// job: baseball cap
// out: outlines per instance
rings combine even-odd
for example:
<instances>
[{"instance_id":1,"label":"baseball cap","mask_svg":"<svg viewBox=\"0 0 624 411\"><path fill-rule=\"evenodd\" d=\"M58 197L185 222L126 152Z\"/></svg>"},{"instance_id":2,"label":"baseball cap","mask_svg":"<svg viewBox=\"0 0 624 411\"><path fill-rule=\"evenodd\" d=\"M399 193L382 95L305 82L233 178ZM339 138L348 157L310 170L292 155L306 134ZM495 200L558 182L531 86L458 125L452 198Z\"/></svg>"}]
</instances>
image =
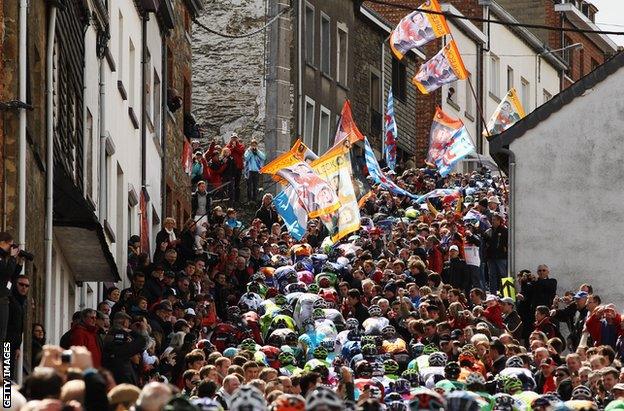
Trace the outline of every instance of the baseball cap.
<instances>
[{"instance_id":1,"label":"baseball cap","mask_svg":"<svg viewBox=\"0 0 624 411\"><path fill-rule=\"evenodd\" d=\"M185 315L197 316L196 315L196 313L194 309L192 308L187 308L185 311Z\"/></svg>"},{"instance_id":2,"label":"baseball cap","mask_svg":"<svg viewBox=\"0 0 624 411\"><path fill-rule=\"evenodd\" d=\"M555 366L557 365L553 359L549 357L549 358L544 359L540 364L540 367L546 365L551 366Z\"/></svg>"},{"instance_id":3,"label":"baseball cap","mask_svg":"<svg viewBox=\"0 0 624 411\"><path fill-rule=\"evenodd\" d=\"M449 249L449 251L459 251L459 249L457 245L451 245Z\"/></svg>"},{"instance_id":4,"label":"baseball cap","mask_svg":"<svg viewBox=\"0 0 624 411\"><path fill-rule=\"evenodd\" d=\"M618 383L613 386L612 390L623 390L624 392L624 383Z\"/></svg>"},{"instance_id":5,"label":"baseball cap","mask_svg":"<svg viewBox=\"0 0 624 411\"><path fill-rule=\"evenodd\" d=\"M579 291L574 295L574 299L581 299L586 298L588 297L588 293L584 291Z\"/></svg>"},{"instance_id":6,"label":"baseball cap","mask_svg":"<svg viewBox=\"0 0 624 411\"><path fill-rule=\"evenodd\" d=\"M160 310L173 311L173 310L170 303L167 301L163 301L155 305L154 309L155 311Z\"/></svg>"},{"instance_id":7,"label":"baseball cap","mask_svg":"<svg viewBox=\"0 0 624 411\"><path fill-rule=\"evenodd\" d=\"M491 203L500 204L500 201L498 197L496 196L490 196L488 199L488 203Z\"/></svg>"},{"instance_id":8,"label":"baseball cap","mask_svg":"<svg viewBox=\"0 0 624 411\"><path fill-rule=\"evenodd\" d=\"M515 305L515 301L511 298L509 297L505 297L501 299L500 302L510 304Z\"/></svg>"},{"instance_id":9,"label":"baseball cap","mask_svg":"<svg viewBox=\"0 0 624 411\"><path fill-rule=\"evenodd\" d=\"M122 311L116 312L113 318L113 321L127 320L131 320L133 318L130 316Z\"/></svg>"},{"instance_id":10,"label":"baseball cap","mask_svg":"<svg viewBox=\"0 0 624 411\"><path fill-rule=\"evenodd\" d=\"M499 299L496 295L492 294L489 294L486 298L485 302L495 301L499 301Z\"/></svg>"},{"instance_id":11,"label":"baseball cap","mask_svg":"<svg viewBox=\"0 0 624 411\"><path fill-rule=\"evenodd\" d=\"M134 404L137 400L141 392L139 388L131 384L123 383L118 385L111 389L107 395L108 399L110 405L115 405L123 403Z\"/></svg>"}]
</instances>

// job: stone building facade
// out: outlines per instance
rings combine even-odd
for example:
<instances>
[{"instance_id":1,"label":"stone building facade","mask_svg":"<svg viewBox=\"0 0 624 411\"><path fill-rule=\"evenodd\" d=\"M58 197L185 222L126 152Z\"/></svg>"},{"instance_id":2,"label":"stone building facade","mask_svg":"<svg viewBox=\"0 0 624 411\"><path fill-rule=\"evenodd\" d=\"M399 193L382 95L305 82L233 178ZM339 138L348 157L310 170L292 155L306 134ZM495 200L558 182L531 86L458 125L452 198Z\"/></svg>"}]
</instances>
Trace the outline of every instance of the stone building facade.
<instances>
[{"instance_id":1,"label":"stone building facade","mask_svg":"<svg viewBox=\"0 0 624 411\"><path fill-rule=\"evenodd\" d=\"M202 5L196 0L173 0L174 20L179 22L170 32L166 40L166 89L168 100L175 94L182 96L182 107L173 113L169 107L165 107L166 117L164 121L164 134L165 142L164 149L165 171L163 175L165 190L165 216L170 216L176 218L180 225L190 216L191 212L190 198L191 190L190 176L184 172L182 165L182 156L185 139L189 141L192 137L188 126L185 134L185 123L189 124L192 107L193 80L192 69L192 21L198 17Z\"/></svg>"}]
</instances>

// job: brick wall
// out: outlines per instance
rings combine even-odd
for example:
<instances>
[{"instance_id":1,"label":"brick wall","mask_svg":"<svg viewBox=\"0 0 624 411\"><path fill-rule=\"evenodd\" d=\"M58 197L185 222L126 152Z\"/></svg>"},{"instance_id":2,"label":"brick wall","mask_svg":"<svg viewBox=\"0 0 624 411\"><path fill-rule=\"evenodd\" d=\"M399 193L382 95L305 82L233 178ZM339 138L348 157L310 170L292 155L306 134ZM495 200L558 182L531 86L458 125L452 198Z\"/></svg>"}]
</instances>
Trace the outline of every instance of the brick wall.
<instances>
[{"instance_id":1,"label":"brick wall","mask_svg":"<svg viewBox=\"0 0 624 411\"><path fill-rule=\"evenodd\" d=\"M190 178L183 170L181 162L182 152L185 138L184 133L184 109L181 108L174 113L168 113L165 120L166 134L165 161L165 181L167 188L167 194L165 211L167 215L163 217L172 216L179 220L184 217L185 212L190 216ZM183 93L185 80L191 84L191 73L192 49L185 30L184 21L186 6L184 0L174 0L175 5L174 9L176 25L167 39L167 45L172 52L172 72L168 76L173 82L167 86L175 88L179 93ZM178 226L184 223L180 220Z\"/></svg>"},{"instance_id":2,"label":"brick wall","mask_svg":"<svg viewBox=\"0 0 624 411\"><path fill-rule=\"evenodd\" d=\"M570 51L570 67L566 75L574 81L577 81L585 75L593 70L593 66L592 61L598 64L602 64L605 62L606 58L601 49L600 49L584 35L582 33L566 32L565 35L569 40L569 44L580 43L584 45L582 49L577 48ZM567 79L564 83L564 87L567 87L572 84ZM564 27L572 27L569 23L565 22Z\"/></svg>"}]
</instances>

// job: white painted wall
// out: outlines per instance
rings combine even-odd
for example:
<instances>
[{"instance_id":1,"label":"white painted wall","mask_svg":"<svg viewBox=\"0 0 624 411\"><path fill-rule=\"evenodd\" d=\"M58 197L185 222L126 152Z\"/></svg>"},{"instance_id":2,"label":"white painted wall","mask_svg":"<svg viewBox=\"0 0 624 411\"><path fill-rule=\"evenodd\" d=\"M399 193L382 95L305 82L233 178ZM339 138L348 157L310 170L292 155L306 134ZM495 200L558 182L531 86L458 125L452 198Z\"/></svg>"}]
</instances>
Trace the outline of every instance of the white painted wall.
<instances>
[{"instance_id":1,"label":"white painted wall","mask_svg":"<svg viewBox=\"0 0 624 411\"><path fill-rule=\"evenodd\" d=\"M514 86L518 92L519 97L522 98L521 83L522 78L528 81L529 89L528 106L523 108L527 114L531 112L538 106L544 103L543 93L544 89L552 96L558 94L560 89L559 74L556 68L543 59L541 61L541 76L538 84L536 74L536 61L537 52L529 46L514 32L505 26L494 24L490 24L490 51L484 54L484 117L487 122L497 107L500 101L491 95L490 79L492 75L490 60L492 54L499 58L499 92L497 97L502 98L507 91L507 67L512 67L514 74ZM488 143L484 140L484 153L489 153ZM537 105L535 98L537 94Z\"/></svg>"},{"instance_id":2,"label":"white painted wall","mask_svg":"<svg viewBox=\"0 0 624 411\"><path fill-rule=\"evenodd\" d=\"M535 269L538 264L545 263L551 268L552 277L558 279L560 296L563 291L575 289L583 282L591 283L604 302L615 303L620 310L624 309L624 285L621 272L624 262L622 247L622 233L624 229L624 177L622 141L624 102L620 93L624 85L624 69L620 68L617 72L554 114L511 144L510 148L516 155L516 186L514 193L516 200L516 266L518 270L525 268Z\"/></svg>"}]
</instances>

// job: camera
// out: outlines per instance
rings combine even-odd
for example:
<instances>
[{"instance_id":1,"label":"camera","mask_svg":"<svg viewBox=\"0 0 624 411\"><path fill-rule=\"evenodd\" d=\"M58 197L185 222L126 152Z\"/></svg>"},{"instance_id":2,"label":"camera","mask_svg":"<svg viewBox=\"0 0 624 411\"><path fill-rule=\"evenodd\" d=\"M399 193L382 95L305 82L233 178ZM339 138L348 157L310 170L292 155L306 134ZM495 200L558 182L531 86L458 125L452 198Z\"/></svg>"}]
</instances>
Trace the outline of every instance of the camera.
<instances>
[{"instance_id":1,"label":"camera","mask_svg":"<svg viewBox=\"0 0 624 411\"><path fill-rule=\"evenodd\" d=\"M33 261L34 259L34 255L31 253L24 250L20 250L17 256L25 259L29 261ZM13 248L18 248L19 246L15 244L14 244L10 247Z\"/></svg>"},{"instance_id":2,"label":"camera","mask_svg":"<svg viewBox=\"0 0 624 411\"><path fill-rule=\"evenodd\" d=\"M73 352L70 350L64 350L61 354L61 362L66 364L71 363Z\"/></svg>"}]
</instances>

